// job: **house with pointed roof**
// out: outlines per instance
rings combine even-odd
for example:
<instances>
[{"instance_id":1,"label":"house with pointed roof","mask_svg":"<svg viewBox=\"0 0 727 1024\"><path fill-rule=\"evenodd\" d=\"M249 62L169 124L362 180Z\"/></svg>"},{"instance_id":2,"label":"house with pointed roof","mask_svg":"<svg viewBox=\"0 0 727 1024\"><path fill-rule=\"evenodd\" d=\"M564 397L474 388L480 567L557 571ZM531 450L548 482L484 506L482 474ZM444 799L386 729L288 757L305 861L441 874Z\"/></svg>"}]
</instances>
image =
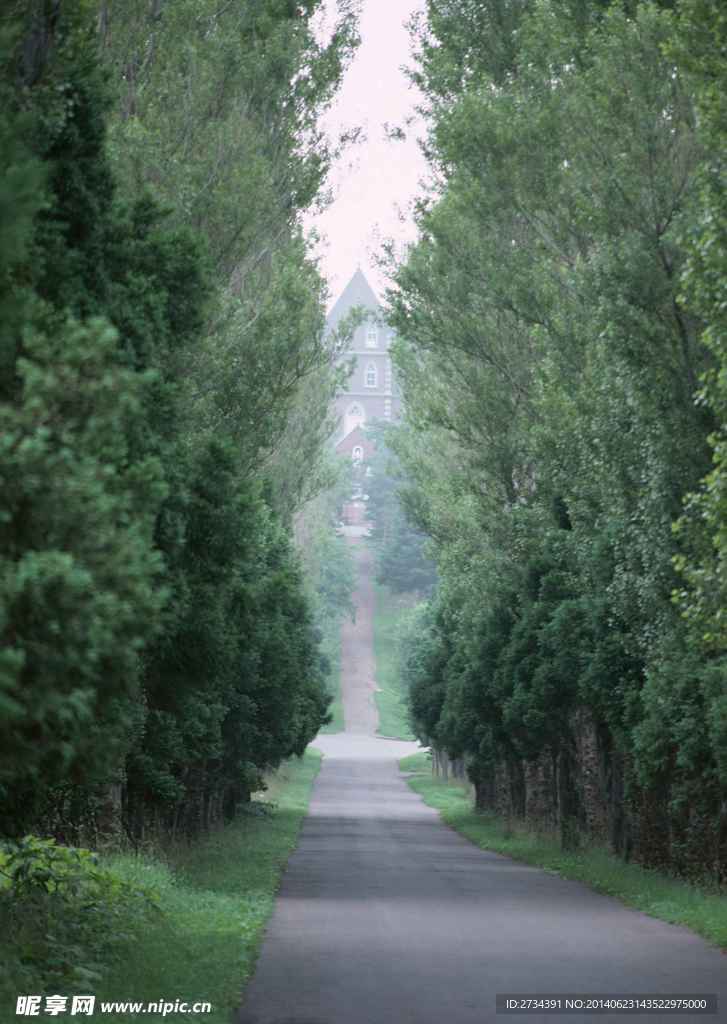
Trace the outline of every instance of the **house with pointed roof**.
<instances>
[{"instance_id":1,"label":"house with pointed roof","mask_svg":"<svg viewBox=\"0 0 727 1024\"><path fill-rule=\"evenodd\" d=\"M383 321L382 308L360 267L355 273L331 310L327 322L329 330L335 329L343 318L356 307L362 307L368 315L356 329L342 358L354 362L353 372L346 385L346 390L336 398L336 412L339 418L339 427L334 439L338 451L347 453L356 460L364 459L370 454L369 445L364 443L362 427L374 420L396 421L401 415L401 394L394 375L389 349L394 337L393 332ZM359 443L355 437L362 437Z\"/></svg>"}]
</instances>

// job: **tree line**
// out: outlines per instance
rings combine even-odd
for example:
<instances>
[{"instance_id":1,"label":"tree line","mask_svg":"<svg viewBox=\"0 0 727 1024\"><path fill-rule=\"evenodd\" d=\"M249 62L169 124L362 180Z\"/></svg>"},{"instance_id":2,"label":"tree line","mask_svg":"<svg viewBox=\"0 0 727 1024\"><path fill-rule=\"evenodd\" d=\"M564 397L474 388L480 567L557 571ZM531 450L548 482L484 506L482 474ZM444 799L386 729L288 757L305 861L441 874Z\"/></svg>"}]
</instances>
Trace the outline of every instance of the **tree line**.
<instances>
[{"instance_id":1,"label":"tree line","mask_svg":"<svg viewBox=\"0 0 727 1024\"><path fill-rule=\"evenodd\" d=\"M400 461L387 444L387 439L396 428L392 423L381 421L367 425L366 432L376 447L365 465L356 466L359 488L367 493L367 517L369 524L369 537L374 555L374 569L376 582L386 586L393 592L423 598L430 594L436 582L436 569L426 551L426 537L407 517L400 495L401 490L406 487L406 478Z\"/></svg>"},{"instance_id":2,"label":"tree line","mask_svg":"<svg viewBox=\"0 0 727 1024\"><path fill-rule=\"evenodd\" d=\"M466 765L479 804L560 832L564 844L606 840L622 855L689 874L727 877L727 693L725 393L727 357L726 12L708 0L599 2L430 0L414 27L414 80L422 91L432 182L417 204L419 239L396 269L388 299L410 422L391 439L410 480L403 493L409 517L429 536L440 585L416 621L404 668L417 735Z\"/></svg>"},{"instance_id":3,"label":"tree line","mask_svg":"<svg viewBox=\"0 0 727 1024\"><path fill-rule=\"evenodd\" d=\"M313 31L320 0L222 4L209 0L11 1L0 16L0 757L0 820L6 837L37 828L74 843L122 825L134 839L154 828L191 834L232 813L261 783L262 773L302 750L327 718L329 699L316 612L291 535L295 515L332 477L322 446L331 429L328 409L339 380L333 363L338 339L325 336L325 286L309 253L300 215L318 201L335 146L316 126L357 43L354 16L345 2L326 42Z\"/></svg>"}]
</instances>

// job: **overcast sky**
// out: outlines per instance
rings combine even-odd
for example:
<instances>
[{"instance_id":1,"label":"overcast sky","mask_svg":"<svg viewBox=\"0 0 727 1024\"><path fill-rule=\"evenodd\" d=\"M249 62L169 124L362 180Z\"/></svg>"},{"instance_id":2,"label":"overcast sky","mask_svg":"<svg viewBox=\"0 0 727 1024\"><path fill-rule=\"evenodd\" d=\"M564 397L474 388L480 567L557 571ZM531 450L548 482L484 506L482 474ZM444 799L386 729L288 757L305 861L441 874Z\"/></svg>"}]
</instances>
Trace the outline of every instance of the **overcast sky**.
<instances>
[{"instance_id":1,"label":"overcast sky","mask_svg":"<svg viewBox=\"0 0 727 1024\"><path fill-rule=\"evenodd\" d=\"M400 67L410 63L410 42L405 24L414 12L423 6L424 0L363 0L361 22L361 45L344 81L336 102L325 118L325 126L333 132L361 125L367 140L353 147L334 169L330 183L334 190L334 203L310 222L325 238L319 252L334 302L359 264L381 298L385 281L372 260L383 239L391 236L401 245L415 237L407 211L418 190L418 182L425 172L425 163L416 144L417 129L409 130L405 143L386 140L384 125L402 126L418 100ZM329 9L335 8L335 0L328 0ZM403 223L399 220L402 213L407 217Z\"/></svg>"}]
</instances>

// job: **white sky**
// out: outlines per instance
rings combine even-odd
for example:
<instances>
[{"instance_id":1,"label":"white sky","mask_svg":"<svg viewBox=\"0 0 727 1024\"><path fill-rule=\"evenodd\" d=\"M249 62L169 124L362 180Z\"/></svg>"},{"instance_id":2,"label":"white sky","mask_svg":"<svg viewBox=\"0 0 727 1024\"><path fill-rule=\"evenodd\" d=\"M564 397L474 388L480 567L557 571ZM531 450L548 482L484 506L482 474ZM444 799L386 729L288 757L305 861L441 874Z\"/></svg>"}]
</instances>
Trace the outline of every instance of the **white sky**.
<instances>
[{"instance_id":1,"label":"white sky","mask_svg":"<svg viewBox=\"0 0 727 1024\"><path fill-rule=\"evenodd\" d=\"M383 239L393 238L400 246L413 239L415 234L409 211L411 203L419 191L418 181L425 176L426 164L416 144L417 126L408 127L406 141L387 141L384 125L403 127L418 98L400 67L410 64L410 40L405 24L414 12L422 7L425 0L363 0L360 25L361 45L345 77L335 103L324 119L324 125L332 134L361 125L367 140L349 148L330 176L335 199L328 209L307 223L324 237L318 251L334 302L359 265L381 298L386 280L373 261ZM327 0L328 18L335 9L335 0Z\"/></svg>"}]
</instances>

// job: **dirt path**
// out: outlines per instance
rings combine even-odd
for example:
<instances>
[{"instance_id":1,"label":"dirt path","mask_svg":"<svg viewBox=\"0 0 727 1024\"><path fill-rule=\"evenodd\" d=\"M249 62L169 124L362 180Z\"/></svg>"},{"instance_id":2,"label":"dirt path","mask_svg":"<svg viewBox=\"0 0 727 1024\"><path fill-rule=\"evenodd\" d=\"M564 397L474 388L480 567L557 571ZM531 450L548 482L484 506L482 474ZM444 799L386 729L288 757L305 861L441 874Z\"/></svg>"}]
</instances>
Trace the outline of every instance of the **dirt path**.
<instances>
[{"instance_id":1,"label":"dirt path","mask_svg":"<svg viewBox=\"0 0 727 1024\"><path fill-rule=\"evenodd\" d=\"M357 586L353 596L356 612L355 622L347 619L342 628L342 660L341 683L343 710L346 733L375 736L378 726L378 715L374 695L376 690L373 633L374 592L372 575L371 554L365 542L365 528L348 526L343 530L353 554L358 574Z\"/></svg>"},{"instance_id":2,"label":"dirt path","mask_svg":"<svg viewBox=\"0 0 727 1024\"><path fill-rule=\"evenodd\" d=\"M317 737L315 744L325 755L297 849L290 859L253 979L248 987L237 1024L500 1024L507 1020L528 1024L625 1024L627 1015L495 1014L497 993L718 994L720 1013L716 1016L649 1014L646 1021L725 1020L727 1008L727 959L692 933L647 917L578 884L478 849L450 829L406 785L395 762L417 745L373 737L371 652L364 639L370 635L370 614L362 607L344 650L343 669L347 732ZM358 594L366 606L370 586L362 579Z\"/></svg>"}]
</instances>

